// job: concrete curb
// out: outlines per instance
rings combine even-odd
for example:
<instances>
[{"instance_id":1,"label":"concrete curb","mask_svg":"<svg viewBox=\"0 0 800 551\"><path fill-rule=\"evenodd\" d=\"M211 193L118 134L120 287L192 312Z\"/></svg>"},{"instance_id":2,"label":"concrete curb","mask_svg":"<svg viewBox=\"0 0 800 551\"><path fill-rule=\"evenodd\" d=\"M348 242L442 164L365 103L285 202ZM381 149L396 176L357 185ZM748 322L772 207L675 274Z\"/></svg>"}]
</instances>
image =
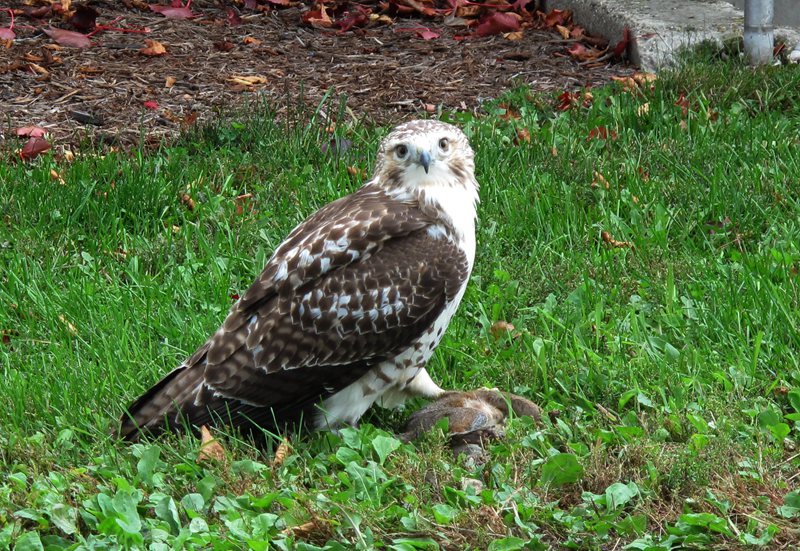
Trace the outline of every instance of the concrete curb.
<instances>
[{"instance_id":1,"label":"concrete curb","mask_svg":"<svg viewBox=\"0 0 800 551\"><path fill-rule=\"evenodd\" d=\"M630 51L631 61L645 71L652 71L674 64L679 51L710 41L721 46L723 42L743 36L744 13L727 2L716 0L543 0L545 9L570 9L573 13L575 22L587 29L590 33L602 35L609 39L612 45L621 40L626 26L630 29L632 43ZM787 42L790 48L800 40L800 30L792 28L775 28L775 37Z\"/></svg>"}]
</instances>

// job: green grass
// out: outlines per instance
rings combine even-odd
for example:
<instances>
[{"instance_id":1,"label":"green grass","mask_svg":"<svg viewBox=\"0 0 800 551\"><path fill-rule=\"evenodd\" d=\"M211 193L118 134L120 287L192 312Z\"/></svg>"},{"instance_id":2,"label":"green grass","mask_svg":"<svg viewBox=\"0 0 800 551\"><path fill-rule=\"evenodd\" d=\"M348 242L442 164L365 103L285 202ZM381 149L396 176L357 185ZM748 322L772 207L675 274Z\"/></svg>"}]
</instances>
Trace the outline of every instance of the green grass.
<instances>
[{"instance_id":1,"label":"green grass","mask_svg":"<svg viewBox=\"0 0 800 551\"><path fill-rule=\"evenodd\" d=\"M445 387L465 389L488 385L524 394L551 412L539 427L526 419L514 420L484 468L453 461L440 434L403 446L389 435L401 427L404 415L376 411L362 428L297 440L286 463L273 467L270 457L233 438L224 441L230 460L222 465L196 464L198 444L187 438L130 446L111 440L107 429L129 402L203 342L288 231L313 210L359 186L347 167L371 170L376 143L387 130L339 124L337 136L353 146L324 150L326 122L306 113L290 123L275 122L267 107L198 132L161 151L102 155L85 150L70 164L51 156L23 165L7 150L0 164L0 385L0 549L109 549L121 547L160 549L538 549L550 546L581 549L775 548L800 546L800 454L800 73L796 67L753 70L730 64L691 63L637 94L616 86L595 90L593 104L558 113L556 99L514 90L480 116L450 115L469 134L476 150L481 193L477 265L462 306L431 364L432 375ZM494 339L489 329L498 320L514 324L513 337ZM587 139L596 127L603 127L617 139ZM601 239L602 231L634 247L615 247ZM521 128L530 130L531 143L515 143ZM185 193L195 201L193 211L180 199ZM502 117L510 107L520 118Z\"/></svg>"}]
</instances>

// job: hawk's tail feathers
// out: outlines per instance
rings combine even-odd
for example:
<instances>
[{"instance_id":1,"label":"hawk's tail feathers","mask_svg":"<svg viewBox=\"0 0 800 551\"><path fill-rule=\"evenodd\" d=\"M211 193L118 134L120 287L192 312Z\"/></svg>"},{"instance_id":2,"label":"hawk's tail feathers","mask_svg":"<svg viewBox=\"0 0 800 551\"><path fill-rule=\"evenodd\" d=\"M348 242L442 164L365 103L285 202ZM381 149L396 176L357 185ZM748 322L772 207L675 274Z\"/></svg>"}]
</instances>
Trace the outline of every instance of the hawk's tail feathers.
<instances>
[{"instance_id":1,"label":"hawk's tail feathers","mask_svg":"<svg viewBox=\"0 0 800 551\"><path fill-rule=\"evenodd\" d=\"M157 435L168 429L182 430L183 426L184 416L191 408L195 397L201 388L204 380L202 366L188 366L183 364L168 374L129 406L122 416L116 435L128 441L138 441L143 434Z\"/></svg>"}]
</instances>

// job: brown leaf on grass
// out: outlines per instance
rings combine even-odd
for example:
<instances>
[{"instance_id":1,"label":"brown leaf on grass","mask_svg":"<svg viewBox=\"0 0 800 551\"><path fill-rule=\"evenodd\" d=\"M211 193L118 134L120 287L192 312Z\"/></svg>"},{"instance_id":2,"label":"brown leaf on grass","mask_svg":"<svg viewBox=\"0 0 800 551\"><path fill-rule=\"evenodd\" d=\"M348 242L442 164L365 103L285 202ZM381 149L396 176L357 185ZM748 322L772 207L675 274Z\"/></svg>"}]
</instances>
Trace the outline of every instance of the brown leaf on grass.
<instances>
[{"instance_id":1,"label":"brown leaf on grass","mask_svg":"<svg viewBox=\"0 0 800 551\"><path fill-rule=\"evenodd\" d=\"M172 88L176 83L177 82L175 78L171 76L167 76L166 78L165 76L165 88Z\"/></svg>"},{"instance_id":2,"label":"brown leaf on grass","mask_svg":"<svg viewBox=\"0 0 800 551\"><path fill-rule=\"evenodd\" d=\"M515 328L514 325L508 322L500 320L496 322L490 327L489 331L494 339L500 339L505 335L513 332Z\"/></svg>"},{"instance_id":3,"label":"brown leaf on grass","mask_svg":"<svg viewBox=\"0 0 800 551\"><path fill-rule=\"evenodd\" d=\"M30 138L21 149L20 154L20 158L25 161L33 159L42 153L50 149L51 145L47 140L41 137L30 137Z\"/></svg>"},{"instance_id":4,"label":"brown leaf on grass","mask_svg":"<svg viewBox=\"0 0 800 551\"><path fill-rule=\"evenodd\" d=\"M592 184L591 182L591 187L602 187L606 190L610 190L610 185L606 178L602 174L597 171L594 171L594 178Z\"/></svg>"},{"instance_id":5,"label":"brown leaf on grass","mask_svg":"<svg viewBox=\"0 0 800 551\"><path fill-rule=\"evenodd\" d=\"M66 183L62 176L54 169L50 169L50 175L51 179L57 182L62 185L65 185Z\"/></svg>"},{"instance_id":6,"label":"brown leaf on grass","mask_svg":"<svg viewBox=\"0 0 800 551\"><path fill-rule=\"evenodd\" d=\"M218 440L213 437L207 427L204 424L201 428L201 442L196 462L201 463L209 461L214 461L224 463L226 458L224 449L221 445Z\"/></svg>"},{"instance_id":7,"label":"brown leaf on grass","mask_svg":"<svg viewBox=\"0 0 800 551\"><path fill-rule=\"evenodd\" d=\"M46 134L46 129L36 126L29 126L27 127L21 127L16 129L16 136L21 137L40 138Z\"/></svg>"},{"instance_id":8,"label":"brown leaf on grass","mask_svg":"<svg viewBox=\"0 0 800 551\"><path fill-rule=\"evenodd\" d=\"M679 98L675 101L675 105L680 107L682 116L686 117L688 114L690 103L688 99L684 93L680 93Z\"/></svg>"},{"instance_id":9,"label":"brown leaf on grass","mask_svg":"<svg viewBox=\"0 0 800 551\"><path fill-rule=\"evenodd\" d=\"M502 34L504 38L511 41L518 41L522 39L524 35L524 31L517 31L513 32L510 32Z\"/></svg>"},{"instance_id":10,"label":"brown leaf on grass","mask_svg":"<svg viewBox=\"0 0 800 551\"><path fill-rule=\"evenodd\" d=\"M620 248L634 248L633 243L628 241L619 241L615 239L609 232L604 230L605 231L601 231L601 238L603 242L613 247Z\"/></svg>"},{"instance_id":11,"label":"brown leaf on grass","mask_svg":"<svg viewBox=\"0 0 800 551\"><path fill-rule=\"evenodd\" d=\"M275 455L272 461L272 467L278 467L283 464L286 459L291 453L291 447L286 439L282 439L281 442L276 450Z\"/></svg>"},{"instance_id":12,"label":"brown leaf on grass","mask_svg":"<svg viewBox=\"0 0 800 551\"><path fill-rule=\"evenodd\" d=\"M66 318L63 314L58 314L58 318L65 326L68 332L74 336L78 334L77 328L68 320Z\"/></svg>"},{"instance_id":13,"label":"brown leaf on grass","mask_svg":"<svg viewBox=\"0 0 800 551\"><path fill-rule=\"evenodd\" d=\"M60 45L69 47L80 48L87 48L92 46L92 42L87 35L81 33L50 27L42 28L43 32Z\"/></svg>"},{"instance_id":14,"label":"brown leaf on grass","mask_svg":"<svg viewBox=\"0 0 800 551\"><path fill-rule=\"evenodd\" d=\"M524 143L531 143L531 137L530 132L527 128L522 128L517 130L516 134L515 143L517 145Z\"/></svg>"},{"instance_id":15,"label":"brown leaf on grass","mask_svg":"<svg viewBox=\"0 0 800 551\"><path fill-rule=\"evenodd\" d=\"M145 47L139 50L139 53L143 55L153 57L165 55L167 51L164 45L156 40L150 39L145 39Z\"/></svg>"},{"instance_id":16,"label":"brown leaf on grass","mask_svg":"<svg viewBox=\"0 0 800 551\"><path fill-rule=\"evenodd\" d=\"M180 202L190 211L193 211L195 208L195 202L188 193L183 193L180 198Z\"/></svg>"},{"instance_id":17,"label":"brown leaf on grass","mask_svg":"<svg viewBox=\"0 0 800 551\"><path fill-rule=\"evenodd\" d=\"M568 28L561 25L555 25L555 28L562 37L562 38L566 40L570 38L571 36L570 31Z\"/></svg>"},{"instance_id":18,"label":"brown leaf on grass","mask_svg":"<svg viewBox=\"0 0 800 551\"><path fill-rule=\"evenodd\" d=\"M614 129L609 130L604 126L599 126L590 130L587 138L587 142L594 139L615 141L617 138L617 133Z\"/></svg>"},{"instance_id":19,"label":"brown leaf on grass","mask_svg":"<svg viewBox=\"0 0 800 551\"><path fill-rule=\"evenodd\" d=\"M308 522L298 525L285 528L282 532L285 535L289 535L299 539L308 539L309 536L312 536L322 531L316 521L313 520Z\"/></svg>"},{"instance_id":20,"label":"brown leaf on grass","mask_svg":"<svg viewBox=\"0 0 800 551\"><path fill-rule=\"evenodd\" d=\"M262 44L262 41L254 37L249 36L245 36L242 42L246 45L256 46Z\"/></svg>"}]
</instances>

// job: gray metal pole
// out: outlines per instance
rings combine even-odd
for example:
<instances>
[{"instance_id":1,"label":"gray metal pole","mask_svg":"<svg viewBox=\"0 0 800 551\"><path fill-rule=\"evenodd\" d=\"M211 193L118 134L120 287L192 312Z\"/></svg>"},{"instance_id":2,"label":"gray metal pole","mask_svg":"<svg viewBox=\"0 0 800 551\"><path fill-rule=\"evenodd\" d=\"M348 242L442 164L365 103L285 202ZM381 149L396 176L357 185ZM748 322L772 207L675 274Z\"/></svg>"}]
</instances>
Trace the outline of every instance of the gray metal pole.
<instances>
[{"instance_id":1,"label":"gray metal pole","mask_svg":"<svg viewBox=\"0 0 800 551\"><path fill-rule=\"evenodd\" d=\"M774 36L773 29L774 5L773 0L745 0L744 44L745 53L750 63L754 65L766 64L771 62L773 55Z\"/></svg>"}]
</instances>

